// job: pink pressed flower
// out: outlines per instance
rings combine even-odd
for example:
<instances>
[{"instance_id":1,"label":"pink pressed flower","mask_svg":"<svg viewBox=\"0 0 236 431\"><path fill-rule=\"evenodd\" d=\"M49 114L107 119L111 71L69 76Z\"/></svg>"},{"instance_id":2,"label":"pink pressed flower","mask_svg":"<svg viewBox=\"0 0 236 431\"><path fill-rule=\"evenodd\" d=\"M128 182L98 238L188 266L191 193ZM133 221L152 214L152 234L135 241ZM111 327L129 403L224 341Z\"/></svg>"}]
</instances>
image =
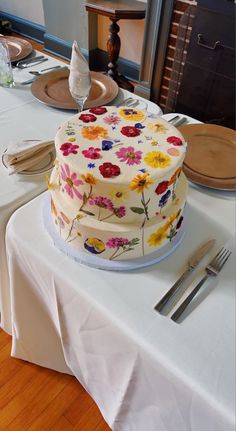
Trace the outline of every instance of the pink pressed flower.
<instances>
[{"instance_id":1,"label":"pink pressed flower","mask_svg":"<svg viewBox=\"0 0 236 431\"><path fill-rule=\"evenodd\" d=\"M90 205L95 205L101 208L104 208L108 210L113 210L113 204L111 200L105 197L99 196L94 198L93 198L89 200Z\"/></svg>"},{"instance_id":2,"label":"pink pressed flower","mask_svg":"<svg viewBox=\"0 0 236 431\"><path fill-rule=\"evenodd\" d=\"M114 115L109 115L103 119L106 124L110 125L112 124L117 125L121 120L118 116Z\"/></svg>"},{"instance_id":3,"label":"pink pressed flower","mask_svg":"<svg viewBox=\"0 0 236 431\"><path fill-rule=\"evenodd\" d=\"M167 142L170 143L175 146L182 146L183 144L182 140L179 137L175 136L171 136L167 138Z\"/></svg>"},{"instance_id":4,"label":"pink pressed flower","mask_svg":"<svg viewBox=\"0 0 236 431\"><path fill-rule=\"evenodd\" d=\"M126 238L113 238L109 239L106 243L106 246L109 248L118 248L129 244L129 240Z\"/></svg>"},{"instance_id":5,"label":"pink pressed flower","mask_svg":"<svg viewBox=\"0 0 236 431\"><path fill-rule=\"evenodd\" d=\"M126 214L126 208L123 206L122 206L118 208L114 208L114 214L119 218L121 218L125 216Z\"/></svg>"},{"instance_id":6,"label":"pink pressed flower","mask_svg":"<svg viewBox=\"0 0 236 431\"><path fill-rule=\"evenodd\" d=\"M79 199L83 198L82 194L78 191L76 187L83 184L83 182L77 178L77 174L75 173L71 173L69 167L66 163L64 166L62 164L60 172L61 174L61 179L66 183L64 187L65 190L69 196L73 199L75 194Z\"/></svg>"},{"instance_id":7,"label":"pink pressed flower","mask_svg":"<svg viewBox=\"0 0 236 431\"><path fill-rule=\"evenodd\" d=\"M123 148L122 148L118 151L116 153L117 156L121 162L125 162L129 165L140 164L141 162L142 155L142 151L135 151L134 147L130 146L129 147Z\"/></svg>"},{"instance_id":8,"label":"pink pressed flower","mask_svg":"<svg viewBox=\"0 0 236 431\"><path fill-rule=\"evenodd\" d=\"M83 150L82 153L86 158L94 159L98 159L102 157L100 153L101 149L99 148L90 147L86 150Z\"/></svg>"},{"instance_id":9,"label":"pink pressed flower","mask_svg":"<svg viewBox=\"0 0 236 431\"><path fill-rule=\"evenodd\" d=\"M65 142L67 143L62 144L60 148L60 149L63 153L64 156L66 156L70 154L77 154L77 149L80 147L77 145L75 145L69 142Z\"/></svg>"}]
</instances>

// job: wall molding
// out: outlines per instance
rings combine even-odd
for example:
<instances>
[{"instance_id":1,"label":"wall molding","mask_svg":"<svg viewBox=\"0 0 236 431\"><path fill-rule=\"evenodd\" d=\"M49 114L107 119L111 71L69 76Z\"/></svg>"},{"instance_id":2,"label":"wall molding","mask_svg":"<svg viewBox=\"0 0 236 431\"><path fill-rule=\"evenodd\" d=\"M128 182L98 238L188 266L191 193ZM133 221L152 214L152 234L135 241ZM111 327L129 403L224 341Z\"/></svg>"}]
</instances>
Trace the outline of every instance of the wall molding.
<instances>
[{"instance_id":1,"label":"wall molding","mask_svg":"<svg viewBox=\"0 0 236 431\"><path fill-rule=\"evenodd\" d=\"M16 33L18 33L26 37L29 37L34 40L43 44L44 40L45 27L41 25L27 20L11 14L3 12L0 9L0 17L7 20L11 22L12 26L12 30Z\"/></svg>"},{"instance_id":2,"label":"wall molding","mask_svg":"<svg viewBox=\"0 0 236 431\"><path fill-rule=\"evenodd\" d=\"M89 63L90 67L92 70L101 71L105 71L107 70L107 66L109 61L107 52L98 48L96 48L89 51ZM123 74L124 75L129 79L137 82L139 79L139 74L140 68L139 64L136 63L121 57L119 57L118 62L117 61L119 73Z\"/></svg>"},{"instance_id":3,"label":"wall molding","mask_svg":"<svg viewBox=\"0 0 236 431\"><path fill-rule=\"evenodd\" d=\"M0 11L0 16L5 19L9 20L12 24L12 29L14 32L30 38L43 44L45 51L55 54L64 59L69 60L71 56L72 41L67 41L47 32L45 27L43 26L7 13L5 13ZM108 55L106 51L96 48L89 51L81 47L81 51L89 63L91 70L102 71L107 71ZM125 58L120 57L118 61L119 72L135 82L139 82L140 65Z\"/></svg>"}]
</instances>

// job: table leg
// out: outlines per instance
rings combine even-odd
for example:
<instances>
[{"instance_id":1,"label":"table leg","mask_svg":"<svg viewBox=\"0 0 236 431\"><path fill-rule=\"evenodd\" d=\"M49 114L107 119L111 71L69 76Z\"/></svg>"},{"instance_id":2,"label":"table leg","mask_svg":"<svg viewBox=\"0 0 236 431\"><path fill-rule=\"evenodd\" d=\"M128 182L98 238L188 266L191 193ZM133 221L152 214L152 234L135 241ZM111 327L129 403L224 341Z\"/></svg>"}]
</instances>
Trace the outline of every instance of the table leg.
<instances>
[{"instance_id":1,"label":"table leg","mask_svg":"<svg viewBox=\"0 0 236 431\"><path fill-rule=\"evenodd\" d=\"M120 87L130 91L133 92L134 88L132 84L123 76L118 73L117 68L117 61L119 57L120 47L121 44L120 39L118 33L120 29L119 25L117 23L118 19L113 20L115 19L109 18L112 22L110 26L109 27L109 33L110 31L109 37L107 43L107 48L109 60L108 67L108 75L114 80L115 80Z\"/></svg>"}]
</instances>

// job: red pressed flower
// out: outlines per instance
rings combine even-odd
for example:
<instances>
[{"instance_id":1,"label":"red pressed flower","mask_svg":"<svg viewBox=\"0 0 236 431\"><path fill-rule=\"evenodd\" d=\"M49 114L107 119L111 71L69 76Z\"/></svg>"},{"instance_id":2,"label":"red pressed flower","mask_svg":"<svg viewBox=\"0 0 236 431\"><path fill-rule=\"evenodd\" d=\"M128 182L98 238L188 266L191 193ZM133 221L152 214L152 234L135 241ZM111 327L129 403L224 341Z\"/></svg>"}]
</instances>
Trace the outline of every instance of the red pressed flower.
<instances>
[{"instance_id":1,"label":"red pressed flower","mask_svg":"<svg viewBox=\"0 0 236 431\"><path fill-rule=\"evenodd\" d=\"M99 169L101 174L104 178L108 178L120 175L120 170L119 166L111 164L110 162L106 162L99 166Z\"/></svg>"},{"instance_id":2,"label":"red pressed flower","mask_svg":"<svg viewBox=\"0 0 236 431\"><path fill-rule=\"evenodd\" d=\"M62 151L64 156L68 156L70 154L77 154L77 149L80 147L77 145L75 145L69 142L68 142L61 144L60 150Z\"/></svg>"},{"instance_id":3,"label":"red pressed flower","mask_svg":"<svg viewBox=\"0 0 236 431\"><path fill-rule=\"evenodd\" d=\"M170 143L175 146L182 146L183 144L182 140L179 137L175 136L171 136L167 138L167 142Z\"/></svg>"},{"instance_id":4,"label":"red pressed flower","mask_svg":"<svg viewBox=\"0 0 236 431\"><path fill-rule=\"evenodd\" d=\"M97 107L89 109L89 113L90 112L97 115L101 115L107 112L107 109L103 107Z\"/></svg>"},{"instance_id":5,"label":"red pressed flower","mask_svg":"<svg viewBox=\"0 0 236 431\"><path fill-rule=\"evenodd\" d=\"M169 182L168 181L164 181L160 183L159 183L155 190L155 193L158 195L164 193L167 189L169 185Z\"/></svg>"},{"instance_id":6,"label":"red pressed flower","mask_svg":"<svg viewBox=\"0 0 236 431\"><path fill-rule=\"evenodd\" d=\"M81 114L79 118L82 121L86 123L92 122L96 121L96 119L95 115L89 114Z\"/></svg>"},{"instance_id":7,"label":"red pressed flower","mask_svg":"<svg viewBox=\"0 0 236 431\"><path fill-rule=\"evenodd\" d=\"M141 130L133 126L124 126L123 128L122 126L121 133L124 135L128 137L135 137L140 135L141 134Z\"/></svg>"},{"instance_id":8,"label":"red pressed flower","mask_svg":"<svg viewBox=\"0 0 236 431\"><path fill-rule=\"evenodd\" d=\"M176 225L176 229L178 230L181 226L183 221L183 216L181 216L178 221Z\"/></svg>"},{"instance_id":9,"label":"red pressed flower","mask_svg":"<svg viewBox=\"0 0 236 431\"><path fill-rule=\"evenodd\" d=\"M100 155L101 149L99 148L90 147L87 149L82 151L82 153L84 156L84 157L92 159L97 159L102 158L101 153Z\"/></svg>"}]
</instances>

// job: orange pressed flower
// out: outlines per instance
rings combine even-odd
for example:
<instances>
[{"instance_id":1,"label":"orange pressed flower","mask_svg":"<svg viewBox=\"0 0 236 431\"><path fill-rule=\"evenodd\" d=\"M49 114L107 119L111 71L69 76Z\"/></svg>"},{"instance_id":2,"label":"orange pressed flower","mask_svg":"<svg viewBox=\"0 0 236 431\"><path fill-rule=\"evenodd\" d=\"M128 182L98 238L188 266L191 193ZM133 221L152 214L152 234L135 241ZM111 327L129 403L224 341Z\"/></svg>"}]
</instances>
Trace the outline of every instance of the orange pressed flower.
<instances>
[{"instance_id":1,"label":"orange pressed flower","mask_svg":"<svg viewBox=\"0 0 236 431\"><path fill-rule=\"evenodd\" d=\"M90 126L82 128L81 132L84 138L91 140L94 140L100 137L100 138L104 138L107 137L108 132L107 129L104 128L99 126Z\"/></svg>"}]
</instances>

